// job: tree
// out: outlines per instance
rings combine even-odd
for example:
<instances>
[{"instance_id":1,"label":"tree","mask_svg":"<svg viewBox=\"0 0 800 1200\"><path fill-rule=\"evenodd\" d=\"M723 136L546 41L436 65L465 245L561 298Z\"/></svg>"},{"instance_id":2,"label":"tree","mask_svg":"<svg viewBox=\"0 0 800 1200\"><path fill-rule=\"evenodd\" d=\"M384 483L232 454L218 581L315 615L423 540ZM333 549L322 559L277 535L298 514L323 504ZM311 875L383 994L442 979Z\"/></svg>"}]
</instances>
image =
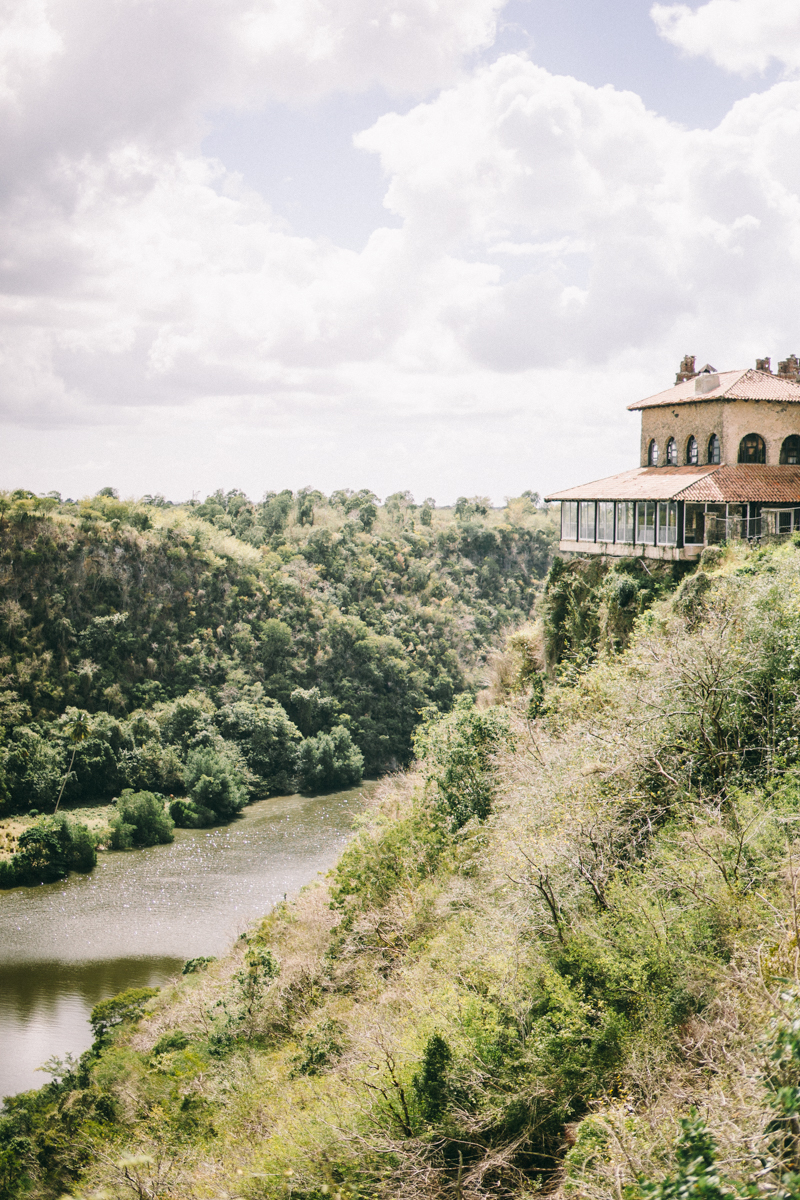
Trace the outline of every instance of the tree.
<instances>
[{"instance_id":1,"label":"tree","mask_svg":"<svg viewBox=\"0 0 800 1200\"><path fill-rule=\"evenodd\" d=\"M221 820L228 820L237 814L247 802L247 795L239 773L230 760L218 750L209 746L191 751L187 758L184 776L184 782L190 798L190 804L178 800L170 806L170 815L177 825L193 827L210 825Z\"/></svg>"},{"instance_id":2,"label":"tree","mask_svg":"<svg viewBox=\"0 0 800 1200\"><path fill-rule=\"evenodd\" d=\"M117 811L111 819L111 848L116 850L170 843L174 837L174 822L165 810L163 797L147 791L137 792L125 788L117 801Z\"/></svg>"},{"instance_id":3,"label":"tree","mask_svg":"<svg viewBox=\"0 0 800 1200\"><path fill-rule=\"evenodd\" d=\"M89 737L91 730L88 713L79 712L74 720L68 736L73 748L69 766L62 782L55 806L54 813L58 811L59 805L63 795L64 789L72 771L78 746Z\"/></svg>"},{"instance_id":4,"label":"tree","mask_svg":"<svg viewBox=\"0 0 800 1200\"><path fill-rule=\"evenodd\" d=\"M457 700L453 711L443 718L434 710L429 710L425 720L414 736L415 750L425 769L428 783L436 785L439 806L449 815L453 831L457 830L473 817L484 820L491 811L496 785L493 755L503 743L510 745L512 740L507 714L500 708L477 710L472 697L462 696Z\"/></svg>"},{"instance_id":5,"label":"tree","mask_svg":"<svg viewBox=\"0 0 800 1200\"><path fill-rule=\"evenodd\" d=\"M347 729L342 726L336 726L329 733L323 732L305 740L301 745L298 760L298 787L301 792L310 794L357 786L361 781L363 774L364 759L360 750L355 746Z\"/></svg>"}]
</instances>

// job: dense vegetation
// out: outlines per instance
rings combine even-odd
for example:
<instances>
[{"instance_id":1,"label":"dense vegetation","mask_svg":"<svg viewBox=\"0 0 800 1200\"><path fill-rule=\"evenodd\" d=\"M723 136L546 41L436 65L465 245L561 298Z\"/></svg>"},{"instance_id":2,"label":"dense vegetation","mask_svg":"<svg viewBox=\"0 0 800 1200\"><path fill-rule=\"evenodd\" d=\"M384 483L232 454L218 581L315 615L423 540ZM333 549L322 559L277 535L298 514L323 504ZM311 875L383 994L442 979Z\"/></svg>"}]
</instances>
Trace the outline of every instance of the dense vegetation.
<instances>
[{"instance_id":1,"label":"dense vegetation","mask_svg":"<svg viewBox=\"0 0 800 1200\"><path fill-rule=\"evenodd\" d=\"M10 1100L0 1124L0 1196L219 1196L308 1200L382 1196L527 1197L542 1192L584 1200L800 1196L800 764L800 551L789 544L767 550L729 549L640 607L627 633L610 640L606 598L632 571L624 564L594 581L596 613L580 636L563 598L589 565L556 566L542 602L542 622L515 630L495 668L494 705L463 696L447 715L428 712L416 734L417 765L382 784L369 816L327 881L273 912L218 962L198 964L159 994L125 993L94 1011L95 1047L77 1063L52 1064L53 1084ZM547 658L569 628L572 641L558 662Z\"/></svg>"},{"instance_id":2,"label":"dense vegetation","mask_svg":"<svg viewBox=\"0 0 800 1200\"><path fill-rule=\"evenodd\" d=\"M444 511L397 493L381 506L370 492L284 492L254 504L240 492L217 493L202 504L170 506L158 497L126 503L107 490L78 503L20 492L0 496L0 816L111 800L126 789L170 799L170 820L189 827L230 819L247 801L300 788L306 792L345 787L410 761L412 732L426 707L447 711L458 694L476 690L481 666L503 632L527 618L549 564L555 537L553 518L528 495L495 512L478 498Z\"/></svg>"}]
</instances>

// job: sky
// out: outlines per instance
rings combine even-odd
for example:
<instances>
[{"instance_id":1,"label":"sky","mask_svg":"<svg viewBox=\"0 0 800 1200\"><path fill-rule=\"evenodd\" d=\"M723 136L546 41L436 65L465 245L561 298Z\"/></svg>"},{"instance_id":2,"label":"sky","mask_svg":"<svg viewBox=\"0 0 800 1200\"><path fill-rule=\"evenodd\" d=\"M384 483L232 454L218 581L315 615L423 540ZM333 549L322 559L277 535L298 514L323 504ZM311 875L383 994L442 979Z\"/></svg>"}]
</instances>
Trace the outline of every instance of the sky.
<instances>
[{"instance_id":1,"label":"sky","mask_svg":"<svg viewBox=\"0 0 800 1200\"><path fill-rule=\"evenodd\" d=\"M174 500L239 487L254 498L285 487L370 488L382 497L401 489L448 504L460 495L486 495L496 504L529 488L543 493L624 470L638 461L638 419L625 405L670 385L684 353L727 370L800 351L800 4L793 0L712 0L692 5L632 0L87 0L0 0L0 486L79 497L111 485L127 496L159 492Z\"/></svg>"}]
</instances>

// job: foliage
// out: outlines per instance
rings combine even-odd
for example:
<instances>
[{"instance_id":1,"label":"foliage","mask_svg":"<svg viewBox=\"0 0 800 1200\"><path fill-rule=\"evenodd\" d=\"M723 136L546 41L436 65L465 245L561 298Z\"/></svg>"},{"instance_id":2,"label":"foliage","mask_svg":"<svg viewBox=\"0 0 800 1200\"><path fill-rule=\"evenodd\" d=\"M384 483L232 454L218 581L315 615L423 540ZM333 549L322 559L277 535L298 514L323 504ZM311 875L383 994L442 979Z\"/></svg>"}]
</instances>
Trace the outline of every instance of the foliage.
<instances>
[{"instance_id":1,"label":"foliage","mask_svg":"<svg viewBox=\"0 0 800 1200\"><path fill-rule=\"evenodd\" d=\"M135 1021L140 1017L146 1003L158 994L158 988L141 987L128 989L108 999L99 1002L92 1010L90 1017L90 1023L95 1039L102 1042L112 1030L124 1023Z\"/></svg>"},{"instance_id":2,"label":"foliage","mask_svg":"<svg viewBox=\"0 0 800 1200\"><path fill-rule=\"evenodd\" d=\"M419 1072L413 1076L413 1087L422 1116L427 1122L435 1123L441 1119L444 1114L451 1096L451 1090L447 1076L453 1057L451 1049L445 1039L439 1033L434 1033L427 1041Z\"/></svg>"},{"instance_id":3,"label":"foliage","mask_svg":"<svg viewBox=\"0 0 800 1200\"><path fill-rule=\"evenodd\" d=\"M622 559L610 564L598 555L588 558L554 559L545 584L543 609L545 650L551 670L558 664L579 665L592 661L600 650L619 651L628 645L637 617L650 608L654 602L670 593L692 566L687 563L647 563L642 559Z\"/></svg>"},{"instance_id":4,"label":"foliage","mask_svg":"<svg viewBox=\"0 0 800 1200\"><path fill-rule=\"evenodd\" d=\"M323 732L302 741L296 767L299 792L312 794L352 787L360 784L363 774L364 758L345 727L337 725L329 733Z\"/></svg>"},{"instance_id":5,"label":"foliage","mask_svg":"<svg viewBox=\"0 0 800 1200\"><path fill-rule=\"evenodd\" d=\"M429 712L415 735L415 750L423 765L428 782L435 785L439 804L449 817L454 830L458 829L473 817L483 821L490 813L496 789L492 756L503 744L510 745L512 741L507 713L498 708L479 710L470 697L459 697L451 714L443 718Z\"/></svg>"},{"instance_id":6,"label":"foliage","mask_svg":"<svg viewBox=\"0 0 800 1200\"><path fill-rule=\"evenodd\" d=\"M5 887L54 882L67 876L70 871L89 872L95 867L97 857L95 840L86 825L68 818L62 814L37 819L20 833L17 842L17 850L0 876L0 885Z\"/></svg>"},{"instance_id":7,"label":"foliage","mask_svg":"<svg viewBox=\"0 0 800 1200\"><path fill-rule=\"evenodd\" d=\"M110 820L111 835L109 844L113 850L120 850L172 842L174 823L166 812L163 797L150 792L135 792L130 789L124 789L116 803L116 812Z\"/></svg>"},{"instance_id":8,"label":"foliage","mask_svg":"<svg viewBox=\"0 0 800 1200\"><path fill-rule=\"evenodd\" d=\"M184 775L184 781L190 800L186 806L196 818L196 825L209 825L233 817L245 805L247 798L241 775L229 758L214 748L206 747L192 750L187 757ZM181 824L175 813L181 811L174 804L171 810L172 819ZM195 820L189 820L190 825L195 824Z\"/></svg>"},{"instance_id":9,"label":"foliage","mask_svg":"<svg viewBox=\"0 0 800 1200\"><path fill-rule=\"evenodd\" d=\"M22 492L0 495L0 559L14 567L0 581L0 815L110 800L124 789L180 796L188 754L199 748L215 748L233 762L250 799L292 789L301 739L345 727L371 775L407 763L420 710L432 705L443 712L469 687L492 643L529 615L551 557L557 531L549 513L513 504L501 512L473 505L454 514L427 500L421 511L407 493L397 493L382 506L369 490L335 492L329 499L317 491L269 493L256 504L239 491L216 492L199 505L171 506L158 497L124 502L107 490L77 503Z\"/></svg>"}]
</instances>

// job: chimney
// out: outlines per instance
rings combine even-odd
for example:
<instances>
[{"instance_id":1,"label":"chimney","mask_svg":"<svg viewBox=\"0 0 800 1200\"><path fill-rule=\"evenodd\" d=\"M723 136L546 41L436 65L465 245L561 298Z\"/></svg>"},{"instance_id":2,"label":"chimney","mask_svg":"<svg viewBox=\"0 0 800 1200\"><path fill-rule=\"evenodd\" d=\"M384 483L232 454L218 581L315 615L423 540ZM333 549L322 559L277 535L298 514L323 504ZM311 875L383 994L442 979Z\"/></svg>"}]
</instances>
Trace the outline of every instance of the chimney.
<instances>
[{"instance_id":1,"label":"chimney","mask_svg":"<svg viewBox=\"0 0 800 1200\"><path fill-rule=\"evenodd\" d=\"M785 361L780 361L778 365L778 377L796 382L800 381L800 362L796 354L790 354Z\"/></svg>"},{"instance_id":2,"label":"chimney","mask_svg":"<svg viewBox=\"0 0 800 1200\"><path fill-rule=\"evenodd\" d=\"M685 355L682 360L675 381L677 385L689 379L694 378L697 373L695 370L695 356L691 355Z\"/></svg>"},{"instance_id":3,"label":"chimney","mask_svg":"<svg viewBox=\"0 0 800 1200\"><path fill-rule=\"evenodd\" d=\"M771 359L767 357L760 359L756 359L756 370L771 374Z\"/></svg>"}]
</instances>

